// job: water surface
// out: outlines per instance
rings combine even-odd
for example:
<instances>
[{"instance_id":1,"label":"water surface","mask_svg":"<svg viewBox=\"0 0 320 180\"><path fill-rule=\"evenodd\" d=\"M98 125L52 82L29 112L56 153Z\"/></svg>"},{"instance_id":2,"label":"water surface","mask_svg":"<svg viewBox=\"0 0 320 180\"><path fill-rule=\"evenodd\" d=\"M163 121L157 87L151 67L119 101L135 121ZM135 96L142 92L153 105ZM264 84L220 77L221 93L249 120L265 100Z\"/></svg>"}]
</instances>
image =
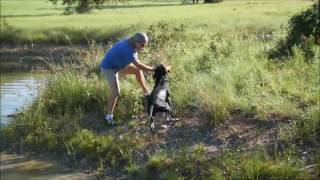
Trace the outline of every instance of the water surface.
<instances>
[{"instance_id":1,"label":"water surface","mask_svg":"<svg viewBox=\"0 0 320 180\"><path fill-rule=\"evenodd\" d=\"M27 105L32 102L37 95L39 89L43 87L45 80L45 76L43 75L31 73L6 73L4 74L0 74L1 78L0 92L1 98L0 114L0 118L1 126L4 126L9 123L13 119L12 115L14 115Z\"/></svg>"}]
</instances>

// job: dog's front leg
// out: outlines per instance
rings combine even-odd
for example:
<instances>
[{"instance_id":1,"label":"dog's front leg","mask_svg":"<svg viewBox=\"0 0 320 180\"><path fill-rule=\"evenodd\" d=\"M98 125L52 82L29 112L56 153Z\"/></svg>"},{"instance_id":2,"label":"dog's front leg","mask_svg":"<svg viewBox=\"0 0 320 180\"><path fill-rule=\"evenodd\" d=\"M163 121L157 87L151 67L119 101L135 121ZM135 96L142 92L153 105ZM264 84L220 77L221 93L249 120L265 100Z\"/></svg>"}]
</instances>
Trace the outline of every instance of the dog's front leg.
<instances>
[{"instance_id":1,"label":"dog's front leg","mask_svg":"<svg viewBox=\"0 0 320 180\"><path fill-rule=\"evenodd\" d=\"M171 104L170 95L170 91L171 90L167 89L166 94L166 101L168 104L171 109Z\"/></svg>"},{"instance_id":2,"label":"dog's front leg","mask_svg":"<svg viewBox=\"0 0 320 180\"><path fill-rule=\"evenodd\" d=\"M168 103L169 107L170 110L168 112L166 112L166 120L168 121L172 121L173 119L170 111L171 111L171 103L170 96L170 92L169 87L166 92L166 102Z\"/></svg>"},{"instance_id":3,"label":"dog's front leg","mask_svg":"<svg viewBox=\"0 0 320 180\"><path fill-rule=\"evenodd\" d=\"M149 123L150 129L152 133L155 133L155 129L154 118L154 105L150 105L149 112Z\"/></svg>"}]
</instances>

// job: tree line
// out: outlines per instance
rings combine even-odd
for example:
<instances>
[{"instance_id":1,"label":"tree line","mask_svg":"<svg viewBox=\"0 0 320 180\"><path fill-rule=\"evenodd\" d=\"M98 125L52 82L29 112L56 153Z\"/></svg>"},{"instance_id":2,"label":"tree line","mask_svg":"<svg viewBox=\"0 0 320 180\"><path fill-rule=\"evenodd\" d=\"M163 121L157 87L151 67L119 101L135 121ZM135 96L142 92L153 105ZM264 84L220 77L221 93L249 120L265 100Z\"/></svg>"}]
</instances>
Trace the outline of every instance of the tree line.
<instances>
[{"instance_id":1,"label":"tree line","mask_svg":"<svg viewBox=\"0 0 320 180\"><path fill-rule=\"evenodd\" d=\"M63 5L66 5L65 14L70 14L74 12L75 11L79 13L84 13L88 12L93 9L96 9L103 8L105 5L110 4L125 3L129 1L130 0L49 0L51 2L55 5L59 2L61 1L62 6ZM211 3L220 2L224 0L204 0L204 3ZM193 0L193 3L199 3L199 0Z\"/></svg>"}]
</instances>

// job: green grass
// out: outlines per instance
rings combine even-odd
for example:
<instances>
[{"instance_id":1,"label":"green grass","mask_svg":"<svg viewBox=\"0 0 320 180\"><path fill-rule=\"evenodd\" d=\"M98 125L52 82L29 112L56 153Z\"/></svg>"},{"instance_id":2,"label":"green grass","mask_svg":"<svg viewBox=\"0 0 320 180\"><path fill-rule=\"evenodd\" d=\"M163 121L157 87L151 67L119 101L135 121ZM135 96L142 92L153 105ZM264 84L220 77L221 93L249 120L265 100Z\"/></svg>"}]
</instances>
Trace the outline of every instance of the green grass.
<instances>
[{"instance_id":1,"label":"green grass","mask_svg":"<svg viewBox=\"0 0 320 180\"><path fill-rule=\"evenodd\" d=\"M243 179L253 180L264 179L313 179L307 171L302 171L299 167L306 165L301 161L295 156L291 155L279 158L274 158L266 154L260 150L255 150L252 152L246 153L230 152L226 152L219 157L212 159L203 159L201 153L190 152L183 150L177 150L174 154L166 153L159 153L152 156L150 158L146 165L130 173L132 179L196 179Z\"/></svg>"},{"instance_id":2,"label":"green grass","mask_svg":"<svg viewBox=\"0 0 320 180\"><path fill-rule=\"evenodd\" d=\"M294 14L310 6L311 1L225 1L221 3L205 5L182 5L180 1L133 1L129 4L112 9L95 10L88 14L61 15L62 9L57 10L47 9L34 16L31 10L21 8L15 12L9 8L14 1L3 1L6 21L12 29L20 29L17 34L8 32L7 41L64 43L67 35L71 42L82 42L85 36L99 41L126 36L137 30L147 31L152 38L151 42L140 56L143 62L150 64L166 63L174 65L170 77L170 83L172 98L174 102L174 113L183 118L185 111L192 106L203 116L202 121L208 121L216 126L232 116L232 112L236 109L246 114L254 114L256 120L265 120L271 117L291 119L294 123L287 128L282 127L280 140L300 146L305 141L317 146L319 135L319 106L320 98L319 81L320 48L315 45L310 45L315 53L314 59L307 59L299 47L294 48L293 55L282 61L274 61L268 58L268 52L275 47L277 42L286 35L287 20ZM119 140L117 136L99 135L80 122L87 113L95 112L102 117L108 94L106 82L99 74L97 68L107 47L91 41L88 48L77 52L74 56L75 63L64 66L50 76L47 87L42 92L36 101L19 116L17 122L3 131L7 136L5 144L16 142L31 149L68 152L70 156L84 158L91 161L100 168L107 166L124 169L122 173L127 173L138 179L152 177L154 172L159 178L176 179L206 178L219 179L252 179L265 178L286 179L308 177L308 172L299 170L307 164L294 155L275 157L265 154L238 154L234 156L225 155L215 161L208 162L203 156L204 144L199 144L191 156L189 150L179 149L161 152L144 152L148 159L142 163L134 158L134 153L143 149L148 137L137 137L125 133L125 138ZM123 78L121 82L121 93L115 114L121 123L132 123L131 115L142 113L141 92L133 78ZM47 6L42 2L31 1L40 5L36 8ZM148 83L153 84L150 76L147 76ZM17 4L11 6L19 9Z\"/></svg>"},{"instance_id":3,"label":"green grass","mask_svg":"<svg viewBox=\"0 0 320 180\"><path fill-rule=\"evenodd\" d=\"M19 17L42 16L55 15L59 15L63 9L63 7L61 6L55 6L51 3L49 1L43 0L27 0L23 1L19 0L5 0L1 1L1 15L4 17Z\"/></svg>"},{"instance_id":4,"label":"green grass","mask_svg":"<svg viewBox=\"0 0 320 180\"><path fill-rule=\"evenodd\" d=\"M84 14L62 15L63 11L60 7L56 8L48 2L42 1L17 1L4 0L2 3L2 21L6 21L11 27L23 30L22 41L33 42L50 41L55 36L61 39L65 39L67 34L71 39L82 39L86 36L100 41L110 38L109 32L123 32L120 36L127 36L137 30L144 30L152 23L162 21L183 24L189 27L188 31L197 33L210 32L225 32L242 31L248 29L263 29L274 30L280 25L285 24L289 17L307 7L312 3L309 1L248 1L226 1L216 4L185 5L178 1L130 1L129 5L125 5L113 8L107 8L100 10L95 10L88 14Z\"/></svg>"}]
</instances>

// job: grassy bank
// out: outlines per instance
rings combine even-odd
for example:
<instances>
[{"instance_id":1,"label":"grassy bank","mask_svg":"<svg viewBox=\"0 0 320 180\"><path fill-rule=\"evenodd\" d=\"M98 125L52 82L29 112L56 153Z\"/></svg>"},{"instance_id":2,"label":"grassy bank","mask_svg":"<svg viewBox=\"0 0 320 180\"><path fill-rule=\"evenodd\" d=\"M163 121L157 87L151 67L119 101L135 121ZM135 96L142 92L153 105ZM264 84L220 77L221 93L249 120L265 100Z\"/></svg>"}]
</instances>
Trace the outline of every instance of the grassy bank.
<instances>
[{"instance_id":1,"label":"grassy bank","mask_svg":"<svg viewBox=\"0 0 320 180\"><path fill-rule=\"evenodd\" d=\"M308 7L309 1L268 1L227 1L219 4L192 6L188 5L160 6L108 9L85 15L57 16L61 18L87 18L98 15L105 19L104 14L121 12L119 16L142 11L151 18L140 24L139 18L132 20L135 25L128 33L141 28L149 34L152 40L140 57L147 64L167 63L174 65L169 77L175 115L181 118L181 122L175 125L165 133L160 132L155 136L151 136L144 119L136 119L131 116L143 113L143 102L141 92L132 77L121 78L122 95L119 99L115 114L119 125L114 128L108 127L102 120L108 93L106 82L99 74L98 66L107 46L92 41L87 48L78 52L73 56L74 62L57 68L54 73L50 75L47 86L33 104L28 107L18 116L16 121L3 131L2 146L16 151L24 149L40 152L58 152L71 161L85 163L85 167L94 167L102 173L119 177L124 174L130 179L148 179L152 178L165 179L283 179L315 178L319 176L319 102L320 98L319 81L320 53L319 46L313 44L309 46L316 55L309 60L298 46L294 47L292 56L282 60L273 60L268 58L268 52L276 47L277 42L286 35L286 22L292 13L300 11L302 7ZM223 124L233 121L237 116L240 120L249 119L251 123L267 124L271 122L273 132L264 143L254 142L251 148L247 147L236 132L231 135L239 137L230 144L234 138L229 137L228 142L223 142L210 144L205 140L209 137L215 137L218 142L219 137L210 135L223 130ZM164 10L175 17L160 21L160 10ZM197 119L192 122L203 124L207 129L197 129L196 125L184 126L193 118ZM258 127L257 133L247 139L265 135L265 130ZM110 20L111 25L118 20L121 24L128 25L128 18ZM213 146L217 148L218 155L211 155L209 149ZM206 131L197 141L196 131ZM147 76L148 84L153 84L151 76ZM183 139L181 144L175 144L175 139ZM187 141L185 135L190 135L193 140ZM37 33L43 30L33 31L27 27L22 27ZM71 23L69 28L78 26ZM7 17L13 20L19 17ZM106 29L104 33L113 33ZM141 15L140 19L148 18ZM204 18L207 14L210 20Z\"/></svg>"}]
</instances>

